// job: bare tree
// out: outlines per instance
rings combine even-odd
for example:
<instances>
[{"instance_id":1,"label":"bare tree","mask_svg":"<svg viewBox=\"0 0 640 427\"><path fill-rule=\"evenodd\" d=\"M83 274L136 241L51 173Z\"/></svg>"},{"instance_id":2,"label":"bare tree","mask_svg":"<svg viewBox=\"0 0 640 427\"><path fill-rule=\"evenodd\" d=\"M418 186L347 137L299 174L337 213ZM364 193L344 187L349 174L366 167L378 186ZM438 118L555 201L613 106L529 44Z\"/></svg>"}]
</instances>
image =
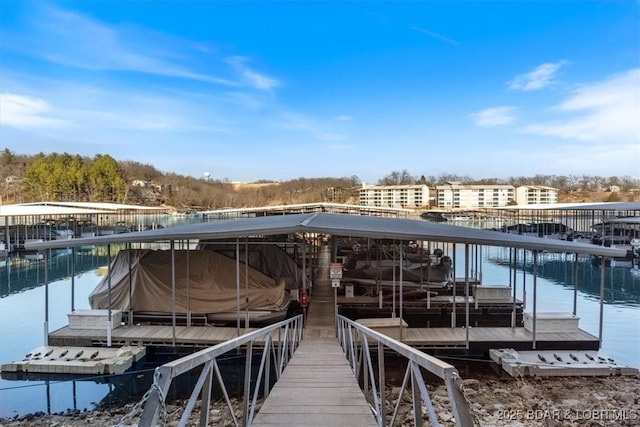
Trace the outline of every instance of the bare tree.
<instances>
[{"instance_id":1,"label":"bare tree","mask_svg":"<svg viewBox=\"0 0 640 427\"><path fill-rule=\"evenodd\" d=\"M415 183L415 178L405 169L401 171L393 171L378 181L380 185L410 185Z\"/></svg>"}]
</instances>

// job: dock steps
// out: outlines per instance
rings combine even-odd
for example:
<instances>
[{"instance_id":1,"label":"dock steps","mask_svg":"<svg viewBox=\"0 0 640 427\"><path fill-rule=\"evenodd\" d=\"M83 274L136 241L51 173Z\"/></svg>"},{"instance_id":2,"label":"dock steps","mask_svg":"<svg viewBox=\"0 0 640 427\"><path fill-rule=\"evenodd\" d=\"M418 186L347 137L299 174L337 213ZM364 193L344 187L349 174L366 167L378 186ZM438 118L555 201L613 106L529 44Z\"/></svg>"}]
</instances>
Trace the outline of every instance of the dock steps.
<instances>
[{"instance_id":1,"label":"dock steps","mask_svg":"<svg viewBox=\"0 0 640 427\"><path fill-rule=\"evenodd\" d=\"M116 348L84 347L58 346L41 346L28 353L22 361L17 361L1 365L1 372L47 373L64 374L121 374L131 367L133 363L145 356L147 348L140 346L128 346Z\"/></svg>"},{"instance_id":2,"label":"dock steps","mask_svg":"<svg viewBox=\"0 0 640 427\"><path fill-rule=\"evenodd\" d=\"M512 376L530 376L534 377L553 376L603 376L626 375L639 375L640 371L635 368L619 365L612 359L597 351L579 350L517 351L513 349L490 349L490 358Z\"/></svg>"}]
</instances>

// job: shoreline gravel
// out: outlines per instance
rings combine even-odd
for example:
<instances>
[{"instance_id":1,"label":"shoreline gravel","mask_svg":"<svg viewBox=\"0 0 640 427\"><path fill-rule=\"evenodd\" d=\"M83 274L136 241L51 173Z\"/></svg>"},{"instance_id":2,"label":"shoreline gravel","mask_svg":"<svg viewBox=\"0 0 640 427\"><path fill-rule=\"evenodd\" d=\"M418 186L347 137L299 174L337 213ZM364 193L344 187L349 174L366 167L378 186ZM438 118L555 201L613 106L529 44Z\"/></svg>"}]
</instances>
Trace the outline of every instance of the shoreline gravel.
<instances>
[{"instance_id":1,"label":"shoreline gravel","mask_svg":"<svg viewBox=\"0 0 640 427\"><path fill-rule=\"evenodd\" d=\"M587 377L512 378L501 375L488 375L484 373L478 378L468 378L464 380L466 393L480 426L504 426L509 427L532 426L640 426L640 376ZM117 425L134 406L134 402L119 408L49 415L41 413L32 414L16 419L0 419L0 427L32 426L61 427L91 426L95 427ZM444 384L427 384L436 413L444 426L452 426L456 423L449 409L449 401ZM210 425L221 426L232 426L232 420L224 401L212 402L210 413ZM183 402L167 405L167 425L175 425L180 418ZM409 404L400 413L401 426L413 425ZM233 399L233 406L238 417L242 412L239 399ZM399 387L389 387L387 395L396 398L399 392ZM197 409L190 425L197 425L199 409ZM138 418L136 417L124 425L137 425ZM387 408L393 408L393 403L387 400ZM426 410L423 404L423 414L426 421ZM404 395L402 399L407 400L409 395Z\"/></svg>"}]
</instances>

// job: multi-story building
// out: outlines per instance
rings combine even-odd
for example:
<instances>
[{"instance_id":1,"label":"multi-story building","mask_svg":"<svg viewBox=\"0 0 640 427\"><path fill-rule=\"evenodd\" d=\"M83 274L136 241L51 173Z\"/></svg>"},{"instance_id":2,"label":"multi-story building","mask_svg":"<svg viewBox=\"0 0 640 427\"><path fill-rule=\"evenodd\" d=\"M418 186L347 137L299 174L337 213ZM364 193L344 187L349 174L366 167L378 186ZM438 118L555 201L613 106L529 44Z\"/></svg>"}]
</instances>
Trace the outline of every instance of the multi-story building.
<instances>
[{"instance_id":1,"label":"multi-story building","mask_svg":"<svg viewBox=\"0 0 640 427\"><path fill-rule=\"evenodd\" d=\"M435 204L438 208L447 209L466 209L500 207L512 204L548 204L557 203L558 190L552 187L540 186L521 186L517 188L512 185L504 184L462 184L458 182L449 182L445 184L435 186ZM422 208L430 205L428 185L363 185L359 191L360 205L367 206L401 208Z\"/></svg>"},{"instance_id":2,"label":"multi-story building","mask_svg":"<svg viewBox=\"0 0 640 427\"><path fill-rule=\"evenodd\" d=\"M467 209L476 208L505 206L512 202L516 199L515 191L515 187L511 185L465 185L458 182L450 182L445 184L435 186L436 192L436 203L438 208L452 209L455 208Z\"/></svg>"},{"instance_id":3,"label":"multi-story building","mask_svg":"<svg viewBox=\"0 0 640 427\"><path fill-rule=\"evenodd\" d=\"M521 186L516 189L516 200L519 205L536 204L553 204L558 202L558 189L546 186L528 185L526 186Z\"/></svg>"},{"instance_id":4,"label":"multi-story building","mask_svg":"<svg viewBox=\"0 0 640 427\"><path fill-rule=\"evenodd\" d=\"M363 206L389 207L396 208L419 208L428 207L429 203L429 189L427 185L363 185L359 192L359 204Z\"/></svg>"}]
</instances>

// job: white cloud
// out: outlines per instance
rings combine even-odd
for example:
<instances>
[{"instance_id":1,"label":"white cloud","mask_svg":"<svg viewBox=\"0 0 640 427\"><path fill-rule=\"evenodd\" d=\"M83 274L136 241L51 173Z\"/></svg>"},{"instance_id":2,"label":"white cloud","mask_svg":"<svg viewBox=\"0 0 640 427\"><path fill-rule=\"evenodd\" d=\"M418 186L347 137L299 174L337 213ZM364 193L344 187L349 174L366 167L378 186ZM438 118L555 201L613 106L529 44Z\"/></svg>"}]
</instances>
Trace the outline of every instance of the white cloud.
<instances>
[{"instance_id":1,"label":"white cloud","mask_svg":"<svg viewBox=\"0 0 640 427\"><path fill-rule=\"evenodd\" d=\"M352 117L348 115L340 115L336 117L336 120L341 121L351 121L352 119Z\"/></svg>"},{"instance_id":2,"label":"white cloud","mask_svg":"<svg viewBox=\"0 0 640 427\"><path fill-rule=\"evenodd\" d=\"M410 28L413 30L437 39L444 41L450 44L457 45L460 44L456 41L440 34L420 27L418 26L411 26Z\"/></svg>"},{"instance_id":3,"label":"white cloud","mask_svg":"<svg viewBox=\"0 0 640 427\"><path fill-rule=\"evenodd\" d=\"M113 70L126 71L199 81L229 87L248 87L262 91L270 91L281 85L278 80L250 68L245 57L237 56L227 57L215 48L199 41L187 40L167 34L130 26L108 24L84 14L48 6L36 8L27 24L28 31L2 31L5 44L9 49L60 64L84 70Z\"/></svg>"},{"instance_id":4,"label":"white cloud","mask_svg":"<svg viewBox=\"0 0 640 427\"><path fill-rule=\"evenodd\" d=\"M470 115L475 121L477 126L486 127L492 127L508 125L513 123L516 118L516 108L512 106L497 106L499 107L488 108L472 114Z\"/></svg>"},{"instance_id":5,"label":"white cloud","mask_svg":"<svg viewBox=\"0 0 640 427\"><path fill-rule=\"evenodd\" d=\"M9 33L7 46L28 54L61 64L87 70L122 70L195 80L231 86L236 84L230 79L212 75L204 70L195 71L196 66L193 57L197 55L210 57L199 45L164 34L125 26L111 26L82 14L52 7L40 7L33 12L28 32L20 33Z\"/></svg>"},{"instance_id":6,"label":"white cloud","mask_svg":"<svg viewBox=\"0 0 640 427\"><path fill-rule=\"evenodd\" d=\"M513 89L527 91L539 90L548 86L552 83L555 76L562 66L566 65L566 60L554 63L543 63L530 72L523 74L517 76L508 82L508 88Z\"/></svg>"},{"instance_id":7,"label":"white cloud","mask_svg":"<svg viewBox=\"0 0 640 427\"><path fill-rule=\"evenodd\" d=\"M248 59L240 56L233 56L226 59L226 62L238 71L244 82L250 86L259 90L270 91L274 89L280 85L279 81L263 74L259 73L252 69L247 65Z\"/></svg>"},{"instance_id":8,"label":"white cloud","mask_svg":"<svg viewBox=\"0 0 640 427\"><path fill-rule=\"evenodd\" d=\"M522 129L526 132L541 135L595 142L611 145L620 144L640 144L640 68L612 76L602 81L578 86L566 100L554 107L553 111L567 116L557 120L529 125Z\"/></svg>"},{"instance_id":9,"label":"white cloud","mask_svg":"<svg viewBox=\"0 0 640 427\"><path fill-rule=\"evenodd\" d=\"M10 93L0 93L0 123L9 126L21 129L44 128L59 128L71 126L69 122L51 116L52 108L50 104L43 99L16 94Z\"/></svg>"}]
</instances>

